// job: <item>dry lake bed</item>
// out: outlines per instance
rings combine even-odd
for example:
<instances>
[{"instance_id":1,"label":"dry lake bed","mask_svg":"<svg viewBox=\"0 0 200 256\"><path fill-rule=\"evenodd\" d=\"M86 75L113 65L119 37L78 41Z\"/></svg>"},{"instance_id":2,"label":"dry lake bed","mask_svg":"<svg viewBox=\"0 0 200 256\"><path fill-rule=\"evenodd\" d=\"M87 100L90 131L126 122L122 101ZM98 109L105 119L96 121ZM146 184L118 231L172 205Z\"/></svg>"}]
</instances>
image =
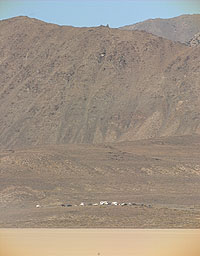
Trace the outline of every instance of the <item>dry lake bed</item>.
<instances>
[{"instance_id":1,"label":"dry lake bed","mask_svg":"<svg viewBox=\"0 0 200 256\"><path fill-rule=\"evenodd\" d=\"M85 256L83 255L92 256L117 256L115 255L123 256L127 255L138 256L157 256L173 255L176 256L200 256L200 249L198 241L200 236L200 230L180 230L176 229L162 230L116 229L0 229L0 256L47 256Z\"/></svg>"}]
</instances>

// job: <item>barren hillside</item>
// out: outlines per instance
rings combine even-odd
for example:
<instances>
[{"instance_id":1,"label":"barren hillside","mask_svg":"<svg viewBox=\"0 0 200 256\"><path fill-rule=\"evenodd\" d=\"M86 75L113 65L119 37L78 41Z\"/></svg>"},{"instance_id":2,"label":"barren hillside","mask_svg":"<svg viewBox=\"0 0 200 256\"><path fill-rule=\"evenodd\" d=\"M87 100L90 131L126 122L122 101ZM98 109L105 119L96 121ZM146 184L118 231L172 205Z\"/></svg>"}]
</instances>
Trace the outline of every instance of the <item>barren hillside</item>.
<instances>
[{"instance_id":1,"label":"barren hillside","mask_svg":"<svg viewBox=\"0 0 200 256\"><path fill-rule=\"evenodd\" d=\"M0 54L1 58L0 69L0 99L1 103L0 114L0 145L4 148L21 146L26 145L31 146L40 144L93 143L111 142L141 139L172 135L184 135L196 133L200 134L199 98L200 94L199 71L200 48L191 48L179 43L174 43L170 41L144 32L113 29L107 27L85 28L76 28L49 24L25 17L18 17L0 22Z\"/></svg>"},{"instance_id":2,"label":"barren hillside","mask_svg":"<svg viewBox=\"0 0 200 256\"><path fill-rule=\"evenodd\" d=\"M121 29L130 30L143 30L161 37L169 39L173 41L179 41L183 43L187 43L194 35L200 31L200 15L198 14L195 14L191 15L182 15L174 18L166 19L161 19L159 18L155 19L151 19L131 25L128 25L121 28Z\"/></svg>"}]
</instances>

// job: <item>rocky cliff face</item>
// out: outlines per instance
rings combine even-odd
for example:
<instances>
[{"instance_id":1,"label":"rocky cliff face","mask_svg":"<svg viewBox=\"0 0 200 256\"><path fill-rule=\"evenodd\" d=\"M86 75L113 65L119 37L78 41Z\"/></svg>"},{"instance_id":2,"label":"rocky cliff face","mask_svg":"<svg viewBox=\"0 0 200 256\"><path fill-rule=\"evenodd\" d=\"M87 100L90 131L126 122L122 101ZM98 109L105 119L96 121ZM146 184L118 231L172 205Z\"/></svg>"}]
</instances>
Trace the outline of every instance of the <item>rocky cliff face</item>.
<instances>
[{"instance_id":1,"label":"rocky cliff face","mask_svg":"<svg viewBox=\"0 0 200 256\"><path fill-rule=\"evenodd\" d=\"M189 46L194 47L199 45L200 43L200 32L196 34L195 35L188 43Z\"/></svg>"},{"instance_id":2,"label":"rocky cliff face","mask_svg":"<svg viewBox=\"0 0 200 256\"><path fill-rule=\"evenodd\" d=\"M1 147L31 146L41 144L90 143L96 143L122 141L172 135L180 135L200 133L200 80L199 76L200 66L200 49L188 47L180 43L176 43L141 31L127 31L105 27L87 28L78 28L59 26L24 17L19 17L0 22L0 99L1 103L0 114L0 141Z\"/></svg>"}]
</instances>

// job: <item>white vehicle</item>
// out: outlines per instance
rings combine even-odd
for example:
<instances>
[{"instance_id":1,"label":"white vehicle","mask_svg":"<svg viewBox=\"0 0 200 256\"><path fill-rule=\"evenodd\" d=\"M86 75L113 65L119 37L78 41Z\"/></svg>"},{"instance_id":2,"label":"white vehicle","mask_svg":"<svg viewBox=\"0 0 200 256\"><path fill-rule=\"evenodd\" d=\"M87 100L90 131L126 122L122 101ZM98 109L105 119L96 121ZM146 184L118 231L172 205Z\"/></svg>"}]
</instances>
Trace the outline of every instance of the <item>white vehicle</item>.
<instances>
[{"instance_id":1,"label":"white vehicle","mask_svg":"<svg viewBox=\"0 0 200 256\"><path fill-rule=\"evenodd\" d=\"M111 205L113 205L117 206L118 204L118 202L112 202Z\"/></svg>"},{"instance_id":2,"label":"white vehicle","mask_svg":"<svg viewBox=\"0 0 200 256\"><path fill-rule=\"evenodd\" d=\"M81 201L80 206L85 206L85 204L86 203L82 202Z\"/></svg>"},{"instance_id":3,"label":"white vehicle","mask_svg":"<svg viewBox=\"0 0 200 256\"><path fill-rule=\"evenodd\" d=\"M110 204L106 201L102 201L101 200L100 205L107 205Z\"/></svg>"},{"instance_id":4,"label":"white vehicle","mask_svg":"<svg viewBox=\"0 0 200 256\"><path fill-rule=\"evenodd\" d=\"M91 204L94 206L98 206L98 203L93 203L95 204Z\"/></svg>"},{"instance_id":5,"label":"white vehicle","mask_svg":"<svg viewBox=\"0 0 200 256\"><path fill-rule=\"evenodd\" d=\"M119 205L123 206L127 206L127 203L122 203Z\"/></svg>"},{"instance_id":6,"label":"white vehicle","mask_svg":"<svg viewBox=\"0 0 200 256\"><path fill-rule=\"evenodd\" d=\"M41 207L38 203L36 206L36 208L40 208Z\"/></svg>"}]
</instances>

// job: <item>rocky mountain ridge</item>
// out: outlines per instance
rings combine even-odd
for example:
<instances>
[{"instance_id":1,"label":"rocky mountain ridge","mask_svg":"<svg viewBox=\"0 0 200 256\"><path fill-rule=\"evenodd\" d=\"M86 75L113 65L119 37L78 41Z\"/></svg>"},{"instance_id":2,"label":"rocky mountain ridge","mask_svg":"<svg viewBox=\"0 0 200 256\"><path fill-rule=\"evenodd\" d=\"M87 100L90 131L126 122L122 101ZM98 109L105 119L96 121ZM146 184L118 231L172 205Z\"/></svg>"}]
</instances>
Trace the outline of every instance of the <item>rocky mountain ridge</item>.
<instances>
[{"instance_id":1,"label":"rocky mountain ridge","mask_svg":"<svg viewBox=\"0 0 200 256\"><path fill-rule=\"evenodd\" d=\"M190 48L183 44L164 39L145 32L137 31L127 31L100 26L95 28L78 28L54 25L25 17L18 17L0 22L0 54L1 58L0 69L0 98L1 102L0 115L1 119L0 130L0 145L4 148L50 144L83 143L98 143L145 139L163 136L196 134L200 134L200 115L199 102L200 98L199 77L199 48Z\"/></svg>"},{"instance_id":2,"label":"rocky mountain ridge","mask_svg":"<svg viewBox=\"0 0 200 256\"><path fill-rule=\"evenodd\" d=\"M194 35L200 31L200 14L195 14L191 15L182 15L177 17L166 19L162 19L158 18L154 19L151 19L131 25L128 25L120 28L120 29L131 30L141 30L169 39L173 41L179 41L183 43L187 43Z\"/></svg>"}]
</instances>

